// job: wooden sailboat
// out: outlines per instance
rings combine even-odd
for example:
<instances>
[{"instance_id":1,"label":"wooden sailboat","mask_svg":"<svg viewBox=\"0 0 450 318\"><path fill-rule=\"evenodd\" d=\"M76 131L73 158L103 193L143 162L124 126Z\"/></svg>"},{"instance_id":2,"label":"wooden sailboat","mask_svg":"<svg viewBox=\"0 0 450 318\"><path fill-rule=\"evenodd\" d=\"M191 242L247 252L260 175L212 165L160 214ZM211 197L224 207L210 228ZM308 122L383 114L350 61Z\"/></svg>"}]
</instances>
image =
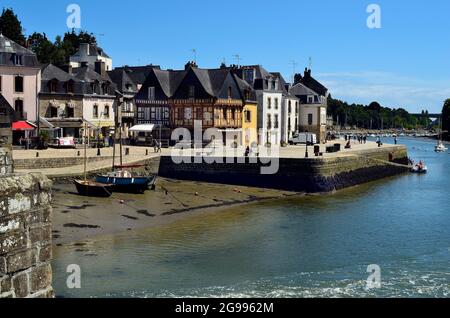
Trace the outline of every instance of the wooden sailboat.
<instances>
[{"instance_id":1,"label":"wooden sailboat","mask_svg":"<svg viewBox=\"0 0 450 318\"><path fill-rule=\"evenodd\" d=\"M132 171L135 168L143 167L140 165L123 165L122 140L122 123L119 122L118 115L120 104L120 98L119 100L115 120L115 125L114 140L116 140L116 131L119 130L120 148L120 165L115 165L115 151L116 145L113 146L113 159L112 172L102 175L98 175L95 182L111 184L113 185L113 190L117 192L128 193L143 193L154 186L156 181L156 175L146 176L142 176L137 174Z\"/></svg>"},{"instance_id":2,"label":"wooden sailboat","mask_svg":"<svg viewBox=\"0 0 450 318\"><path fill-rule=\"evenodd\" d=\"M440 129L439 138L437 145L435 147L435 152L446 152L448 150L445 146L443 142L443 138L442 123L442 119L440 119L440 123L439 128Z\"/></svg>"},{"instance_id":3,"label":"wooden sailboat","mask_svg":"<svg viewBox=\"0 0 450 318\"><path fill-rule=\"evenodd\" d=\"M87 125L85 125L85 129L84 152L84 180L74 180L74 183L79 194L83 196L96 197L111 197L113 189L113 185L106 183L102 183L90 180L87 179L87 146L86 142L87 138Z\"/></svg>"}]
</instances>

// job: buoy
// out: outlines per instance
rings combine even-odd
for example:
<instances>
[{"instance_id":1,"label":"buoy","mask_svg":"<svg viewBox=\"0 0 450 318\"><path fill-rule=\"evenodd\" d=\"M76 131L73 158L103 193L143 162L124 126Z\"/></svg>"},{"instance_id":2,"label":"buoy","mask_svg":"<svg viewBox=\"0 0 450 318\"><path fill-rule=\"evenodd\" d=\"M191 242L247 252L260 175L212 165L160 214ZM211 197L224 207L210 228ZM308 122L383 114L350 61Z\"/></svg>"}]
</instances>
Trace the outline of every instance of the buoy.
<instances>
[{"instance_id":1,"label":"buoy","mask_svg":"<svg viewBox=\"0 0 450 318\"><path fill-rule=\"evenodd\" d=\"M197 192L195 192L195 196L199 196L199 193Z\"/></svg>"},{"instance_id":2,"label":"buoy","mask_svg":"<svg viewBox=\"0 0 450 318\"><path fill-rule=\"evenodd\" d=\"M124 204L126 202L123 200L118 201L121 203L119 204Z\"/></svg>"}]
</instances>

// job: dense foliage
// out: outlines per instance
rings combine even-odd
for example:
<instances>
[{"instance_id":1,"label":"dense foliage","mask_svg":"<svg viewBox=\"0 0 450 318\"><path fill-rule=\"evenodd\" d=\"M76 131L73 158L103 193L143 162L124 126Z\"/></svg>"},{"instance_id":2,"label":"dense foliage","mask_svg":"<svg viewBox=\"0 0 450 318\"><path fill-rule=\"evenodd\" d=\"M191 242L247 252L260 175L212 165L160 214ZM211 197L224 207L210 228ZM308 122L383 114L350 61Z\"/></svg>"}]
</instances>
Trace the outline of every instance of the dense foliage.
<instances>
[{"instance_id":1,"label":"dense foliage","mask_svg":"<svg viewBox=\"0 0 450 318\"><path fill-rule=\"evenodd\" d=\"M0 17L0 30L3 35L17 43L21 45L25 45L26 40L22 26L20 21L17 16L12 9L6 9L4 8Z\"/></svg>"},{"instance_id":2,"label":"dense foliage","mask_svg":"<svg viewBox=\"0 0 450 318\"><path fill-rule=\"evenodd\" d=\"M393 109L381 106L378 102L373 102L369 105L355 104L351 104L335 99L330 96L328 100L328 114L333 117L333 121L339 126L344 127L355 127L369 129L387 129L389 128L404 129L427 128L432 123L428 115L428 111L422 111L422 116L417 117L412 115L403 108Z\"/></svg>"},{"instance_id":3,"label":"dense foliage","mask_svg":"<svg viewBox=\"0 0 450 318\"><path fill-rule=\"evenodd\" d=\"M79 47L80 43L96 43L96 38L92 33L81 31L77 33L73 30L64 34L64 36L57 36L53 42L47 38L45 33L34 32L27 38L26 38L20 21L12 9L3 9L2 15L0 17L0 28L4 35L17 43L30 49L37 54L38 59L42 64L51 63L57 66L61 67L69 62L69 57L75 53Z\"/></svg>"}]
</instances>

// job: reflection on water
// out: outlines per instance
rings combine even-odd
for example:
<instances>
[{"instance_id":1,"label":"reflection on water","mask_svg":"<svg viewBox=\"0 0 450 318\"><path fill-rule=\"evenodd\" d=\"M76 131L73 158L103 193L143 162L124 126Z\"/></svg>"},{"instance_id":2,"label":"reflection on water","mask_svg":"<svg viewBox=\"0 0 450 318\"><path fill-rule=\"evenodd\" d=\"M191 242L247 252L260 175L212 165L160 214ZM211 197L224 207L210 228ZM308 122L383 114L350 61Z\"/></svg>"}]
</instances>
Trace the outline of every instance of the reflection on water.
<instances>
[{"instance_id":1,"label":"reflection on water","mask_svg":"<svg viewBox=\"0 0 450 318\"><path fill-rule=\"evenodd\" d=\"M448 296L450 289L450 250L450 216L448 210L450 201L447 190L450 185L449 154L434 154L432 141L403 139L409 145L411 158L425 160L430 170L427 176L405 175L342 191L332 196L313 196L258 203L208 214L198 214L165 226L98 239L83 246L68 246L56 248L54 255L55 288L58 295L66 297L141 297L204 296L305 297L412 296ZM82 269L82 290L68 290L65 285L68 264L79 264ZM382 271L382 289L367 291L365 283L368 276L366 269L369 264L379 264Z\"/></svg>"}]
</instances>

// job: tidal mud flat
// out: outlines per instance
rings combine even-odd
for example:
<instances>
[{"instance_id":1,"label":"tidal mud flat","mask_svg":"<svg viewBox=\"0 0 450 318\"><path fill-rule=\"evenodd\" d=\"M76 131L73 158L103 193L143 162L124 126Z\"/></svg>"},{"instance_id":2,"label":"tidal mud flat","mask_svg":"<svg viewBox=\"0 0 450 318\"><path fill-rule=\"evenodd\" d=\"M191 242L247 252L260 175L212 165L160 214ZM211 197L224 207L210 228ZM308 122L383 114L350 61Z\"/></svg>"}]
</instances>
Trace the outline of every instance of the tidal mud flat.
<instances>
[{"instance_id":1,"label":"tidal mud flat","mask_svg":"<svg viewBox=\"0 0 450 318\"><path fill-rule=\"evenodd\" d=\"M199 182L183 181L159 178L155 191L148 191L142 195L115 193L111 198L91 198L79 196L73 184L69 183L55 183L53 190L53 244L58 246L71 244L99 236L122 233L123 232L165 225L193 214L218 212L222 209L267 200L274 200L288 197L305 195L300 193L284 191L237 186L232 186Z\"/></svg>"}]
</instances>

